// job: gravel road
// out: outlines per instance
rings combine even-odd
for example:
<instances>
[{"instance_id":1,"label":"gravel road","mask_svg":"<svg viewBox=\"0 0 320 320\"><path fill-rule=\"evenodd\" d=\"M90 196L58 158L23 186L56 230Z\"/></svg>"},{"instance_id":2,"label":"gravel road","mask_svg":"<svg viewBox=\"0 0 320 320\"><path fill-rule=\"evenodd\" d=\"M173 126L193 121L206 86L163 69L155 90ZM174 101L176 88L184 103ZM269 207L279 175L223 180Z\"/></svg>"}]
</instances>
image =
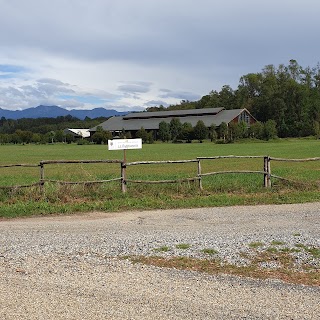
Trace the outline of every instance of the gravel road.
<instances>
[{"instance_id":1,"label":"gravel road","mask_svg":"<svg viewBox=\"0 0 320 320\"><path fill-rule=\"evenodd\" d=\"M41 217L0 221L0 319L201 319L320 319L320 287L285 284L277 280L260 280L223 275L212 276L195 272L160 268L131 263L117 257L128 255L155 255L155 249L167 246L171 251L156 253L165 256L174 255L196 257L205 257L202 249L211 248L216 250L220 258L236 264L246 264L245 260L240 253L249 249L248 244L255 242L269 244L273 241L283 242L287 247L293 247L298 243L320 247L320 203L291 205L189 209L112 213L91 213L74 216ZM312 259L305 253L296 253L299 263ZM189 244L189 249L177 249L176 244ZM315 258L311 262L319 269L320 260Z\"/></svg>"}]
</instances>

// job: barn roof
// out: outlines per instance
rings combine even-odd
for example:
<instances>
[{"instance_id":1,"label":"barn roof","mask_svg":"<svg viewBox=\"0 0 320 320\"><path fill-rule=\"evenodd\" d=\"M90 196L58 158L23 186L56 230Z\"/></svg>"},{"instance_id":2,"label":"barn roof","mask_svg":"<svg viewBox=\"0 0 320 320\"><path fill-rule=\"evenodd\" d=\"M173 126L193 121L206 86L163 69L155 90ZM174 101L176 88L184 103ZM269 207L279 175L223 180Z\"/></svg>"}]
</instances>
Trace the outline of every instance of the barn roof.
<instances>
[{"instance_id":1,"label":"barn roof","mask_svg":"<svg viewBox=\"0 0 320 320\"><path fill-rule=\"evenodd\" d=\"M67 131L73 134L80 136L84 138L86 138L90 137L90 133L89 129L75 129L69 128L65 130L65 132Z\"/></svg>"},{"instance_id":2,"label":"barn roof","mask_svg":"<svg viewBox=\"0 0 320 320\"><path fill-rule=\"evenodd\" d=\"M115 116L110 118L106 121L99 125L105 130L112 131L120 131L123 129L126 131L131 131L138 130L142 127L147 130L155 130L159 129L159 123L163 121L169 123L174 118L179 118L182 123L189 122L194 127L200 119L208 127L214 124L218 127L222 122L229 123L247 109L240 109L226 110L222 108L207 108L205 109L198 109L184 110L170 111L150 112L132 113L125 116ZM98 126L90 129L90 131L96 131Z\"/></svg>"},{"instance_id":3,"label":"barn roof","mask_svg":"<svg viewBox=\"0 0 320 320\"><path fill-rule=\"evenodd\" d=\"M213 115L218 113L222 111L224 108L205 108L203 109L196 109L174 110L165 111L149 112L139 112L131 113L122 117L126 120L131 119L138 119L157 118L178 117L183 117L197 115Z\"/></svg>"}]
</instances>

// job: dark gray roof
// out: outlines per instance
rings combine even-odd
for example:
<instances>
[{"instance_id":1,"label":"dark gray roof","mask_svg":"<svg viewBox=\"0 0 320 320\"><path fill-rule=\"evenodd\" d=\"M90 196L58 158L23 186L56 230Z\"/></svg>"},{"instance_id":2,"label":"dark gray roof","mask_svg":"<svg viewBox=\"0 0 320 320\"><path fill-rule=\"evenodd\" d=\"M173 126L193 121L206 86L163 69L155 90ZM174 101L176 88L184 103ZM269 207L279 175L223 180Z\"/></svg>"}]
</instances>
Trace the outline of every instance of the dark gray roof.
<instances>
[{"instance_id":1,"label":"dark gray roof","mask_svg":"<svg viewBox=\"0 0 320 320\"><path fill-rule=\"evenodd\" d=\"M123 119L138 119L151 118L160 118L173 117L173 116L177 117L182 117L192 115L205 115L216 114L223 110L225 108L205 108L201 109L197 109L175 110L165 111L147 112L143 112L131 113L127 115L123 116Z\"/></svg>"},{"instance_id":2,"label":"dark gray roof","mask_svg":"<svg viewBox=\"0 0 320 320\"><path fill-rule=\"evenodd\" d=\"M222 110L216 114L192 114L188 116L180 117L178 112L174 113L175 117L174 116L168 117L155 117L142 119L140 118L127 118L127 116L115 116L110 118L106 121L99 125L105 130L112 131L120 131L123 129L126 131L131 131L138 130L142 127L147 130L155 130L159 129L159 123L163 121L169 123L172 119L178 117L182 123L189 122L194 127L200 119L208 127L214 124L218 126L223 122L228 123L240 115L245 109L240 109L226 110L220 109ZM96 131L97 126L89 130L92 131ZM163 112L151 112L154 113L163 114L165 111ZM219 109L221 108L210 108L213 109Z\"/></svg>"}]
</instances>

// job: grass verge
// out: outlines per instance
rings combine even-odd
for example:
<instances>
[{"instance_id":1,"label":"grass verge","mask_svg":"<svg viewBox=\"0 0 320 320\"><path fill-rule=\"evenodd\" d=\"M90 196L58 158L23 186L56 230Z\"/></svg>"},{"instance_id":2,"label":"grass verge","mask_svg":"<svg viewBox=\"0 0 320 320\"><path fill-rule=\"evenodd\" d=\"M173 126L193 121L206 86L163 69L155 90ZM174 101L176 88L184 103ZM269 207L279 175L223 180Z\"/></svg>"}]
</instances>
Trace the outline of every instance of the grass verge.
<instances>
[{"instance_id":1,"label":"grass verge","mask_svg":"<svg viewBox=\"0 0 320 320\"><path fill-rule=\"evenodd\" d=\"M316 286L320 286L320 272L311 265L303 264L300 269L297 269L295 265L295 258L286 252L277 252L277 253L265 251L254 256L249 265L245 266L238 266L224 262L218 259L200 259L185 257L166 257L166 258L158 256L137 256L129 257L129 260L135 263L141 263L147 265L151 265L159 267L172 268L183 270L202 272L210 274L228 274L238 276L262 279L278 279L288 283L309 285ZM261 266L264 264L273 263L274 261L277 267L269 268Z\"/></svg>"},{"instance_id":2,"label":"grass verge","mask_svg":"<svg viewBox=\"0 0 320 320\"><path fill-rule=\"evenodd\" d=\"M129 192L125 195L120 192L114 192L111 194L106 190L104 193L96 194L83 195L66 191L55 194L46 194L46 196L40 196L36 194L29 193L23 194L16 194L12 196L7 196L0 200L0 218L10 218L23 217L37 215L68 214L92 211L99 211L112 212L132 210L167 209L181 208L212 207L243 205L276 204L297 203L315 202L320 201L320 193L317 191L300 191L290 190L278 192L272 190L248 194L236 193L201 193L179 192L175 194L161 193L150 193L145 195L135 192Z\"/></svg>"}]
</instances>

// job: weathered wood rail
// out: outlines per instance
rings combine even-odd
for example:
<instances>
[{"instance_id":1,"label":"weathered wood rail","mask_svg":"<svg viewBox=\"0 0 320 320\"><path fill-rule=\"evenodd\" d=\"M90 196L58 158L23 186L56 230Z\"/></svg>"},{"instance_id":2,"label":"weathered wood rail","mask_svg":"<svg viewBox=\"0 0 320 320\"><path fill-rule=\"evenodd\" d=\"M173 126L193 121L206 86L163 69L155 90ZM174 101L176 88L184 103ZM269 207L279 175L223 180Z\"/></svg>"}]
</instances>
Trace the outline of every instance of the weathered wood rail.
<instances>
[{"instance_id":1,"label":"weathered wood rail","mask_svg":"<svg viewBox=\"0 0 320 320\"><path fill-rule=\"evenodd\" d=\"M9 164L7 165L0 165L0 168L18 167L39 167L39 165L37 164L33 165L35 164Z\"/></svg>"},{"instance_id":2,"label":"weathered wood rail","mask_svg":"<svg viewBox=\"0 0 320 320\"><path fill-rule=\"evenodd\" d=\"M203 190L202 183L202 177L225 174L258 174L263 175L263 186L267 188L271 188L271 178L279 179L296 184L304 184L301 182L278 176L271 173L271 161L288 162L297 162L320 161L320 157L301 159L289 159L266 156L241 156L230 155L226 156L198 157L196 159L186 160L149 161L126 162L122 160L43 160L38 163L40 164L12 164L0 165L0 168L21 167L40 168L40 180L34 183L26 185L4 186L0 186L0 189L15 189L39 186L43 193L45 183L53 183L69 185L83 184L84 185L97 184L120 181L122 192L127 192L127 183L148 184L180 183L191 182L198 182L199 189ZM64 164L120 164L120 177L108 179L85 181L66 181L50 179L45 179L45 166L49 165ZM196 176L176 179L160 180L149 180L127 179L127 168L131 166L144 165L188 164L187 163L197 163ZM218 160L221 159L263 159L263 170L232 170L224 171L202 172L201 161L208 160Z\"/></svg>"},{"instance_id":3,"label":"weathered wood rail","mask_svg":"<svg viewBox=\"0 0 320 320\"><path fill-rule=\"evenodd\" d=\"M186 178L180 179L158 180L154 181L150 180L143 180L123 179L122 190L124 192L126 192L126 186L127 182L131 183L148 184L161 184L168 183L170 184L175 183L179 183L195 181L199 181L199 185L201 179L198 175L197 177ZM122 173L122 177L126 177L126 167L130 166L143 165L149 165L170 164L180 164L200 162L196 159L192 159L190 160L177 160L155 161L145 161L133 162L129 162L123 165L124 172Z\"/></svg>"}]
</instances>

